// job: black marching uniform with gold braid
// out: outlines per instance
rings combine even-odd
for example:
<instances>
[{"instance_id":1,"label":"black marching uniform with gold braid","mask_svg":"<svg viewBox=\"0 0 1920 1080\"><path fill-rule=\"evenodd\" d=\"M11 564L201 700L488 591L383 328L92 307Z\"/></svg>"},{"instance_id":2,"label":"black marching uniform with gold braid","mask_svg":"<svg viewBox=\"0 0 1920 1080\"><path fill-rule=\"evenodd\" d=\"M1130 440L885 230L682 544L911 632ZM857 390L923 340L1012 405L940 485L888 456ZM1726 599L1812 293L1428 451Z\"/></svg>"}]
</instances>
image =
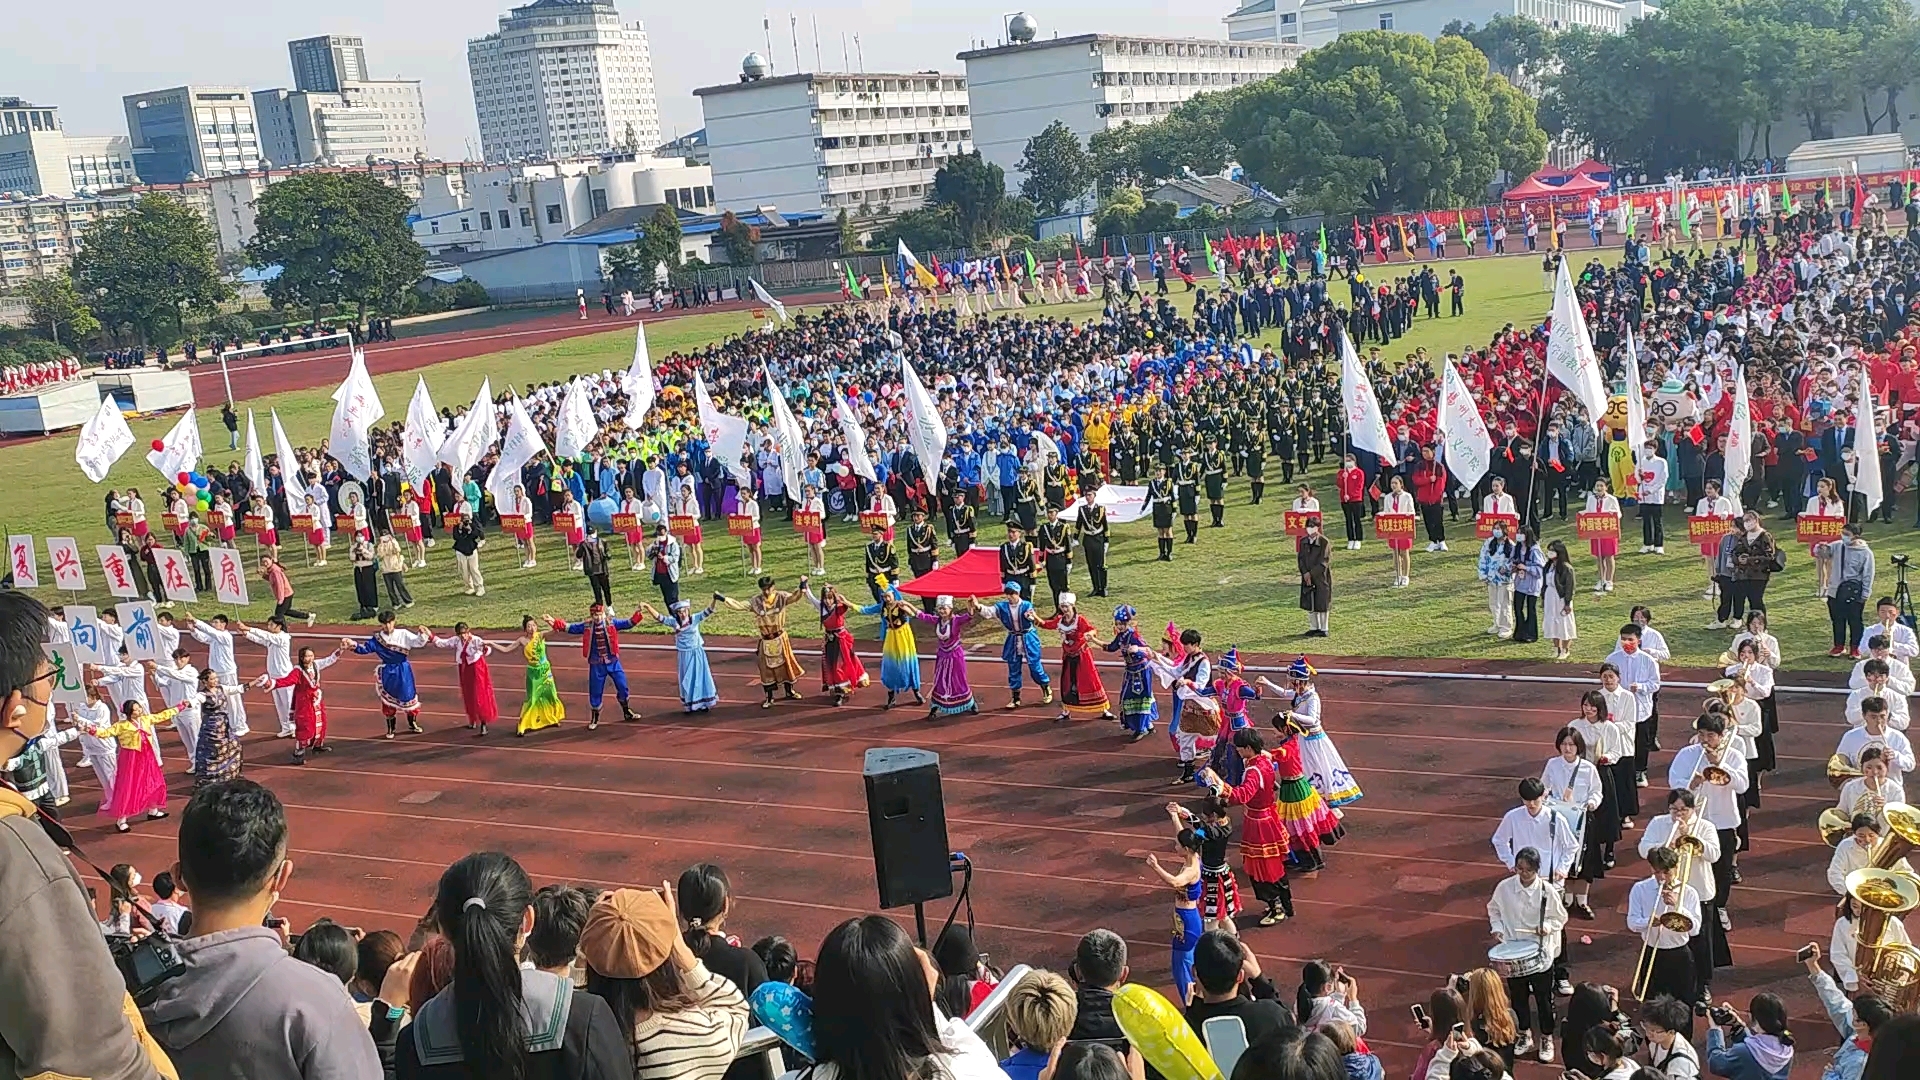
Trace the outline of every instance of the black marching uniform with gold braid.
<instances>
[{"instance_id":1,"label":"black marching uniform with gold braid","mask_svg":"<svg viewBox=\"0 0 1920 1080\"><path fill-rule=\"evenodd\" d=\"M1091 503L1083 504L1074 526L1087 566L1092 588L1092 596L1103 598L1107 596L1107 570L1106 563L1108 536L1108 522L1106 508Z\"/></svg>"}]
</instances>

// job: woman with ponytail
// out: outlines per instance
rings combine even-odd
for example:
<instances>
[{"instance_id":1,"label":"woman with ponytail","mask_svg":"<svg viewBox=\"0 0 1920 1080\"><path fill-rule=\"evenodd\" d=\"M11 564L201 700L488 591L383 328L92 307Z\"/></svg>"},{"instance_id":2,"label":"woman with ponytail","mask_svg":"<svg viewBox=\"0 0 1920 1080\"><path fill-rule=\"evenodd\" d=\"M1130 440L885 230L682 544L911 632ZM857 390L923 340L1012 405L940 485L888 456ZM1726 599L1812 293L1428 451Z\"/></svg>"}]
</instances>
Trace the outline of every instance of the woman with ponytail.
<instances>
[{"instance_id":1,"label":"woman with ponytail","mask_svg":"<svg viewBox=\"0 0 1920 1080\"><path fill-rule=\"evenodd\" d=\"M1750 1002L1751 1028L1729 1004L1718 1005L1710 1012L1717 1024L1707 1032L1708 1068L1712 1075L1735 1080L1786 1080L1790 1073L1794 1054L1794 1039L1789 1029L1786 1009L1782 999L1770 993L1760 993Z\"/></svg>"},{"instance_id":2,"label":"woman with ponytail","mask_svg":"<svg viewBox=\"0 0 1920 1080\"><path fill-rule=\"evenodd\" d=\"M765 964L755 952L744 947L723 929L732 909L731 887L724 872L717 864L701 863L687 869L679 876L675 893L679 915L684 924L684 939L692 954L703 962L707 969L732 981L743 995L748 995L769 977Z\"/></svg>"},{"instance_id":3,"label":"woman with ponytail","mask_svg":"<svg viewBox=\"0 0 1920 1080\"><path fill-rule=\"evenodd\" d=\"M415 1003L414 1020L398 1035L395 1063L397 1080L628 1080L634 1073L627 1037L606 1002L549 973L519 967L517 958L533 923L533 887L524 870L511 857L494 851L466 855L441 875L435 905L439 928L453 951L452 981L429 1000Z\"/></svg>"}]
</instances>

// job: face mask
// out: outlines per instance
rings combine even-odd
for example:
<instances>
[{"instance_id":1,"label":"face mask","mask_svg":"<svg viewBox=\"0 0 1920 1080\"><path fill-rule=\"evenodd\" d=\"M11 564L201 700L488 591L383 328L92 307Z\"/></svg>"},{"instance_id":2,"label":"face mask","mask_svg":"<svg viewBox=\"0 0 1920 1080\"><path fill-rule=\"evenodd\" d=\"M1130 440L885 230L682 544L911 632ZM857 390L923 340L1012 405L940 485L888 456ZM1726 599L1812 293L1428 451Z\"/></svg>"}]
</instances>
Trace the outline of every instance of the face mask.
<instances>
[{"instance_id":1,"label":"face mask","mask_svg":"<svg viewBox=\"0 0 1920 1080\"><path fill-rule=\"evenodd\" d=\"M1621 647L1623 651L1629 654L1637 653L1640 643L1636 640L1626 640L1621 642Z\"/></svg>"}]
</instances>

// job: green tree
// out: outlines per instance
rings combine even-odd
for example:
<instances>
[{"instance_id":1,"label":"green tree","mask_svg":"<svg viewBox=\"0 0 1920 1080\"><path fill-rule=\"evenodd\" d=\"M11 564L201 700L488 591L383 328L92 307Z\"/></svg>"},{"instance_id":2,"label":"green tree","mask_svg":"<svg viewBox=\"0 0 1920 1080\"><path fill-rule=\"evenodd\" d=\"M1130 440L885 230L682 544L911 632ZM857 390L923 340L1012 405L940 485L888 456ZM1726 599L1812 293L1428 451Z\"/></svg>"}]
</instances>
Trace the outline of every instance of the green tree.
<instances>
[{"instance_id":1,"label":"green tree","mask_svg":"<svg viewBox=\"0 0 1920 1080\"><path fill-rule=\"evenodd\" d=\"M179 329L185 308L209 312L230 294L214 262L215 234L210 224L199 213L164 195L148 194L136 201L127 212L89 224L70 271L74 283L100 322L108 328L130 328L144 345L166 326Z\"/></svg>"},{"instance_id":2,"label":"green tree","mask_svg":"<svg viewBox=\"0 0 1920 1080\"><path fill-rule=\"evenodd\" d=\"M951 158L935 173L931 202L951 210L955 226L968 245L978 247L1002 234L1007 200L1003 169L998 165L984 162L978 150Z\"/></svg>"},{"instance_id":3,"label":"green tree","mask_svg":"<svg viewBox=\"0 0 1920 1080\"><path fill-rule=\"evenodd\" d=\"M640 231L640 238L636 246L644 282L650 286L654 279L655 269L663 262L670 271L678 269L682 261L681 247L682 233L678 215L671 207L663 205L657 208Z\"/></svg>"},{"instance_id":4,"label":"green tree","mask_svg":"<svg viewBox=\"0 0 1920 1080\"><path fill-rule=\"evenodd\" d=\"M368 310L394 311L425 271L426 257L406 221L412 202L404 193L366 174L307 173L270 186L255 200L256 235L246 249L253 266L280 266L280 273L264 287L275 305L307 309L316 319L322 306L352 307L363 320Z\"/></svg>"},{"instance_id":5,"label":"green tree","mask_svg":"<svg viewBox=\"0 0 1920 1080\"><path fill-rule=\"evenodd\" d=\"M1265 83L1250 83L1229 91L1199 94L1176 106L1157 122L1125 125L1097 133L1089 139L1088 149L1095 180L1103 190L1127 184L1150 186L1157 181L1184 175L1187 170L1200 175L1219 173L1236 154L1227 123L1235 105Z\"/></svg>"},{"instance_id":6,"label":"green tree","mask_svg":"<svg viewBox=\"0 0 1920 1080\"><path fill-rule=\"evenodd\" d=\"M52 342L72 347L101 328L69 274L63 272L47 277L29 279L18 289L18 295L27 303L29 320L34 329L45 333Z\"/></svg>"},{"instance_id":7,"label":"green tree","mask_svg":"<svg viewBox=\"0 0 1920 1080\"><path fill-rule=\"evenodd\" d=\"M1553 53L1550 33L1544 25L1530 18L1508 15L1496 15L1480 28L1469 22L1451 21L1443 28L1442 35L1460 37L1471 43L1485 55L1494 71L1517 83L1526 78L1530 72L1538 72L1551 60Z\"/></svg>"},{"instance_id":8,"label":"green tree","mask_svg":"<svg viewBox=\"0 0 1920 1080\"><path fill-rule=\"evenodd\" d=\"M760 232L758 228L740 220L731 210L723 212L719 232L722 248L727 254L729 263L737 267L747 267L758 261Z\"/></svg>"},{"instance_id":9,"label":"green tree","mask_svg":"<svg viewBox=\"0 0 1920 1080\"><path fill-rule=\"evenodd\" d=\"M896 250L899 242L904 240L908 247L923 257L930 252L963 246L965 241L958 228L952 208L945 206L931 206L901 214L886 225L876 230L873 236L872 250L890 254Z\"/></svg>"},{"instance_id":10,"label":"green tree","mask_svg":"<svg viewBox=\"0 0 1920 1080\"><path fill-rule=\"evenodd\" d=\"M838 248L841 254L852 254L861 250L859 231L852 222L846 208L842 207L836 214L836 223Z\"/></svg>"},{"instance_id":11,"label":"green tree","mask_svg":"<svg viewBox=\"0 0 1920 1080\"><path fill-rule=\"evenodd\" d=\"M1330 213L1455 206L1480 200L1500 170L1521 174L1539 166L1548 141L1536 121L1534 102L1490 70L1486 57L1461 37L1443 37L1433 42L1417 35L1371 31L1345 35L1305 55L1297 67L1255 86L1233 104L1226 130L1244 133L1237 156L1250 175L1275 193L1291 193L1302 205Z\"/></svg>"},{"instance_id":12,"label":"green tree","mask_svg":"<svg viewBox=\"0 0 1920 1080\"><path fill-rule=\"evenodd\" d=\"M1085 195L1091 181L1091 163L1078 137L1062 121L1054 120L1041 132L1028 140L1019 165L1024 176L1020 192L1032 202L1039 214L1059 215L1067 205Z\"/></svg>"}]
</instances>

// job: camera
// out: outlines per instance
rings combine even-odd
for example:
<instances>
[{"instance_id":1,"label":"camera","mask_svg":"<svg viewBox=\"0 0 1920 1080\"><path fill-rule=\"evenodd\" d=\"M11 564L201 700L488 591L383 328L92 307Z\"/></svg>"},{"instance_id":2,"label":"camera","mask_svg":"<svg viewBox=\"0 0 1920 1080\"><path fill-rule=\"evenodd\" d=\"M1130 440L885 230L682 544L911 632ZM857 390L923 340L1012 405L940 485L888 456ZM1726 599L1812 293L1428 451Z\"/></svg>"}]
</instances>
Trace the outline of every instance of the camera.
<instances>
[{"instance_id":1,"label":"camera","mask_svg":"<svg viewBox=\"0 0 1920 1080\"><path fill-rule=\"evenodd\" d=\"M1897 567L1906 568L1910 563L1910 556L1903 553L1891 555L1890 562Z\"/></svg>"},{"instance_id":2,"label":"camera","mask_svg":"<svg viewBox=\"0 0 1920 1080\"><path fill-rule=\"evenodd\" d=\"M138 940L118 935L108 936L106 940L111 954L122 975L125 986L137 1005L149 1005L164 984L184 973L186 966L175 943L162 929L155 927L152 933Z\"/></svg>"},{"instance_id":3,"label":"camera","mask_svg":"<svg viewBox=\"0 0 1920 1080\"><path fill-rule=\"evenodd\" d=\"M1726 1026L1738 1024L1738 1018L1731 1008L1723 1004L1712 1006L1709 1010L1709 1015L1714 1024L1721 1026Z\"/></svg>"}]
</instances>

